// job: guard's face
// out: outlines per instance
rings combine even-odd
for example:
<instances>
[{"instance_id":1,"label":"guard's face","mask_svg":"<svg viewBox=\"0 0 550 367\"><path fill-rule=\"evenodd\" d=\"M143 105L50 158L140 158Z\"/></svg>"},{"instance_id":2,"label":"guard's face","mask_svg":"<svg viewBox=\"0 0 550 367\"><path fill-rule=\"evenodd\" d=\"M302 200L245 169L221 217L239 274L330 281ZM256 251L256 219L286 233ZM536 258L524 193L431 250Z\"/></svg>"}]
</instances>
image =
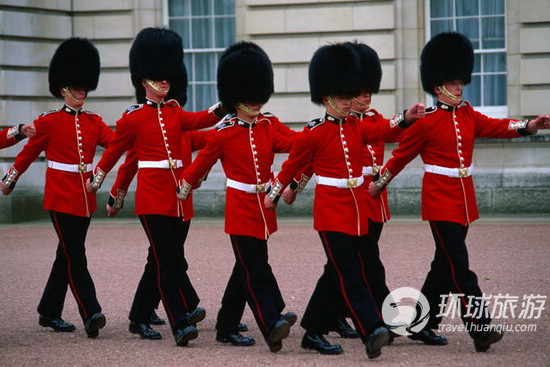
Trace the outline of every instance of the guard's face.
<instances>
[{"instance_id":1,"label":"guard's face","mask_svg":"<svg viewBox=\"0 0 550 367\"><path fill-rule=\"evenodd\" d=\"M456 106L461 103L463 90L463 82L457 79L452 81L444 82L442 86L449 94L455 97L455 99L448 95L437 86L435 88L435 92L437 97L440 101L453 106Z\"/></svg>"},{"instance_id":2,"label":"guard's face","mask_svg":"<svg viewBox=\"0 0 550 367\"><path fill-rule=\"evenodd\" d=\"M240 118L246 121L251 121L260 114L263 104L252 102L248 102L244 103L244 102L236 105L237 115Z\"/></svg>"},{"instance_id":3,"label":"guard's face","mask_svg":"<svg viewBox=\"0 0 550 367\"><path fill-rule=\"evenodd\" d=\"M64 99L66 105L71 107L75 109L80 109L84 104L87 97L87 89L84 87L66 87L61 89L61 94Z\"/></svg>"},{"instance_id":4,"label":"guard's face","mask_svg":"<svg viewBox=\"0 0 550 367\"><path fill-rule=\"evenodd\" d=\"M334 96L326 97L323 99L327 112L331 115L335 117L342 118L348 115L351 108L352 100L352 96L332 95Z\"/></svg>"},{"instance_id":5,"label":"guard's face","mask_svg":"<svg viewBox=\"0 0 550 367\"><path fill-rule=\"evenodd\" d=\"M147 79L142 80L142 85L144 86L146 94L146 98L147 98L153 101L158 102L162 101L167 95L170 89L170 82L166 80L159 80L155 81Z\"/></svg>"},{"instance_id":6,"label":"guard's face","mask_svg":"<svg viewBox=\"0 0 550 367\"><path fill-rule=\"evenodd\" d=\"M362 91L361 94L360 94L352 99L352 104L351 108L353 111L362 112L366 111L370 106L371 102L372 95L370 92L366 91Z\"/></svg>"}]
</instances>

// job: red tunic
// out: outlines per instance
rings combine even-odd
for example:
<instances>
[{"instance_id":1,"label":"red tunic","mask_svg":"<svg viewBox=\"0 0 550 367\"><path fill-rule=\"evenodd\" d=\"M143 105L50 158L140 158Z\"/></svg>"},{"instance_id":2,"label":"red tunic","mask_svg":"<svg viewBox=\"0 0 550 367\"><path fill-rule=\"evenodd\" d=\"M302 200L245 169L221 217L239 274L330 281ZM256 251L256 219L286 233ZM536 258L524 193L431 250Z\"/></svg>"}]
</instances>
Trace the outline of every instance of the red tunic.
<instances>
[{"instance_id":1,"label":"red tunic","mask_svg":"<svg viewBox=\"0 0 550 367\"><path fill-rule=\"evenodd\" d=\"M217 127L216 133L211 135L205 148L201 150L194 161L182 174L181 178L192 185L210 169L219 158L227 178L244 184L255 185L268 183L272 176L271 168L274 160L274 153L289 152L293 141L292 133L288 132L284 133L277 118L270 114L266 113L260 115L255 123L251 124L237 119L235 115L227 116L224 122ZM264 204L265 191L254 193L248 193L232 187L227 187L226 192L225 219L225 233L232 235L252 236L261 239L266 239L277 230L276 216L275 211L265 209Z\"/></svg>"},{"instance_id":2,"label":"red tunic","mask_svg":"<svg viewBox=\"0 0 550 367\"><path fill-rule=\"evenodd\" d=\"M13 167L18 171L19 175L23 174L43 150L48 161L71 165L86 164L92 164L97 146L107 147L113 134L112 130L105 124L100 116L85 110L76 111L64 105L63 108L45 113L35 120L36 135L30 139L17 156ZM43 209L50 210L80 216L90 216L96 209L96 194L88 193L85 188L85 181L89 179L91 172L68 172L48 167L46 173Z\"/></svg>"},{"instance_id":3,"label":"red tunic","mask_svg":"<svg viewBox=\"0 0 550 367\"><path fill-rule=\"evenodd\" d=\"M395 133L389 128L389 124L364 124L354 118L340 120L328 115L323 119L312 120L296 138L293 148L288 158L283 164L282 169L277 178L283 187L287 186L300 170L311 164L314 173L319 176L341 179L361 176L363 163L363 145L386 139L388 135ZM353 235L365 235L368 231L368 220L367 191L361 186L353 188L339 188L326 185L316 184L313 207L314 221L314 229L318 231L335 231Z\"/></svg>"},{"instance_id":4,"label":"red tunic","mask_svg":"<svg viewBox=\"0 0 550 367\"><path fill-rule=\"evenodd\" d=\"M373 180L374 175L380 168L384 161L384 151L386 143L394 143L398 141L404 131L403 129L392 129L391 133L385 134L385 139L365 145L363 152L363 167L369 167L373 174L364 174L365 183L363 187L367 190L369 185ZM387 190L384 190L378 198L374 198L367 194L368 215L371 220L375 222L387 222L390 218L390 213L388 203L388 197ZM370 109L362 114L351 111L350 115L360 120L365 124L376 124L385 126L389 128L389 119L385 118L374 109Z\"/></svg>"},{"instance_id":5,"label":"red tunic","mask_svg":"<svg viewBox=\"0 0 550 367\"><path fill-rule=\"evenodd\" d=\"M115 198L117 197L118 189L126 195L129 185L138 171L138 158L134 148L127 153L124 163L118 169L116 179L111 189L110 194ZM182 160L184 168L191 164L192 156L192 152L201 149L206 145L207 137L214 130L209 130L207 131L185 131L182 135L182 139L181 146L183 155ZM191 191L187 200L183 202L183 216L186 221L192 219L194 215L193 207L192 192Z\"/></svg>"},{"instance_id":6,"label":"red tunic","mask_svg":"<svg viewBox=\"0 0 550 367\"><path fill-rule=\"evenodd\" d=\"M220 119L213 112L205 111L194 113L182 110L174 99L163 103L149 102L129 107L117 122L114 137L109 147L104 153L97 167L106 173L110 171L124 152L133 148L139 161L156 161L175 160L188 161L188 156L181 144L183 131L200 129L214 125ZM135 200L135 215L155 214L178 217L184 217L183 203L177 198L177 179L183 170L183 166L178 168L143 168L138 170Z\"/></svg>"},{"instance_id":7,"label":"red tunic","mask_svg":"<svg viewBox=\"0 0 550 367\"><path fill-rule=\"evenodd\" d=\"M0 149L10 147L14 145L26 137L25 135L21 136L19 134L19 125L17 125L12 127L4 129L5 130L0 131Z\"/></svg>"},{"instance_id":8,"label":"red tunic","mask_svg":"<svg viewBox=\"0 0 550 367\"><path fill-rule=\"evenodd\" d=\"M418 120L406 131L397 148L392 152L392 156L381 170L382 175L387 169L394 178L410 161L420 154L422 161L426 164L450 168L471 167L473 158L474 139L483 137L490 138L512 138L519 137L518 128L522 127L517 120L490 118L474 110L467 102L463 102L456 110L451 106L439 102L437 107L433 107L426 110L426 116ZM426 172L423 177L422 188L422 219L429 221L450 221L466 225L479 218L472 176L457 178L434 173Z\"/></svg>"}]
</instances>

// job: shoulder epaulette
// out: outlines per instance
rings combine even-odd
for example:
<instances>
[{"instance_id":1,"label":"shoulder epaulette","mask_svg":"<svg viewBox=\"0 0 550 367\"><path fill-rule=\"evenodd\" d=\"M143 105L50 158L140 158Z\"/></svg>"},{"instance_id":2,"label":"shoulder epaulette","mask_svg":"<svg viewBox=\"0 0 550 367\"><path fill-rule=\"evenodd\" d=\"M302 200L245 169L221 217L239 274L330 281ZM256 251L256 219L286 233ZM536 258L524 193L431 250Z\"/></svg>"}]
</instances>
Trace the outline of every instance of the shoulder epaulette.
<instances>
[{"instance_id":1,"label":"shoulder epaulette","mask_svg":"<svg viewBox=\"0 0 550 367\"><path fill-rule=\"evenodd\" d=\"M467 100L463 100L459 106L462 107L470 107L471 105L472 104L468 101Z\"/></svg>"},{"instance_id":2,"label":"shoulder epaulette","mask_svg":"<svg viewBox=\"0 0 550 367\"><path fill-rule=\"evenodd\" d=\"M83 113L94 115L99 116L98 114L89 110L82 110L82 114Z\"/></svg>"},{"instance_id":3,"label":"shoulder epaulette","mask_svg":"<svg viewBox=\"0 0 550 367\"><path fill-rule=\"evenodd\" d=\"M311 130L318 126L319 126L325 122L325 119L321 118L317 118L319 119L314 119L308 122L309 123L305 126Z\"/></svg>"},{"instance_id":4,"label":"shoulder epaulette","mask_svg":"<svg viewBox=\"0 0 550 367\"><path fill-rule=\"evenodd\" d=\"M235 120L233 119L227 119L222 121L216 125L216 130L220 131L221 130L228 128L235 125Z\"/></svg>"},{"instance_id":5,"label":"shoulder epaulette","mask_svg":"<svg viewBox=\"0 0 550 367\"><path fill-rule=\"evenodd\" d=\"M180 107L180 106L179 102L175 99L171 99L167 101L166 100L165 105L172 107Z\"/></svg>"},{"instance_id":6,"label":"shoulder epaulette","mask_svg":"<svg viewBox=\"0 0 550 367\"><path fill-rule=\"evenodd\" d=\"M429 114L435 112L437 110L437 106L431 106L425 109L425 114Z\"/></svg>"},{"instance_id":7,"label":"shoulder epaulette","mask_svg":"<svg viewBox=\"0 0 550 367\"><path fill-rule=\"evenodd\" d=\"M377 110L373 109L369 109L366 114L368 116L374 116L379 114L379 112Z\"/></svg>"},{"instance_id":8,"label":"shoulder epaulette","mask_svg":"<svg viewBox=\"0 0 550 367\"><path fill-rule=\"evenodd\" d=\"M129 114L133 112L142 108L143 108L143 104L136 104L128 107L125 112L127 114Z\"/></svg>"},{"instance_id":9,"label":"shoulder epaulette","mask_svg":"<svg viewBox=\"0 0 550 367\"><path fill-rule=\"evenodd\" d=\"M62 109L61 108L57 108L59 109L50 110L42 113L41 116L43 116L53 113L58 112Z\"/></svg>"},{"instance_id":10,"label":"shoulder epaulette","mask_svg":"<svg viewBox=\"0 0 550 367\"><path fill-rule=\"evenodd\" d=\"M275 115L270 112L263 112L262 115L269 118L275 117Z\"/></svg>"}]
</instances>

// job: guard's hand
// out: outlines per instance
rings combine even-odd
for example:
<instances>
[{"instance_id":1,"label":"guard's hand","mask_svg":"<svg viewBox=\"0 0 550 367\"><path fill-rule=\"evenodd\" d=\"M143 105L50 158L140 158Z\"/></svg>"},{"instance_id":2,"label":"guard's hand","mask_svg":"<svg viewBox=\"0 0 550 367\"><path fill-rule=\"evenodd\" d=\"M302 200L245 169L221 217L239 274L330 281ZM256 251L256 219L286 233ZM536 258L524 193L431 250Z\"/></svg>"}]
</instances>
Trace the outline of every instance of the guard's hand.
<instances>
[{"instance_id":1,"label":"guard's hand","mask_svg":"<svg viewBox=\"0 0 550 367\"><path fill-rule=\"evenodd\" d=\"M90 193L94 193L98 190L91 185L91 179L92 179L91 177L85 181L85 185L86 191Z\"/></svg>"},{"instance_id":2,"label":"guard's hand","mask_svg":"<svg viewBox=\"0 0 550 367\"><path fill-rule=\"evenodd\" d=\"M376 198L380 197L381 193L381 192L376 186L374 183L375 182L371 182L368 187L368 191L370 196L374 198Z\"/></svg>"},{"instance_id":3,"label":"guard's hand","mask_svg":"<svg viewBox=\"0 0 550 367\"><path fill-rule=\"evenodd\" d=\"M21 126L21 133L27 137L30 138L32 137L36 134L36 130L34 125L28 124L24 124L26 125Z\"/></svg>"},{"instance_id":4,"label":"guard's hand","mask_svg":"<svg viewBox=\"0 0 550 367\"><path fill-rule=\"evenodd\" d=\"M112 207L108 204L106 204L106 208L108 213L108 217L112 218L117 216L118 212L119 214L120 209L116 209Z\"/></svg>"},{"instance_id":5,"label":"guard's hand","mask_svg":"<svg viewBox=\"0 0 550 367\"><path fill-rule=\"evenodd\" d=\"M407 122L412 122L425 116L425 105L421 103L415 103L407 110L404 117Z\"/></svg>"},{"instance_id":6,"label":"guard's hand","mask_svg":"<svg viewBox=\"0 0 550 367\"><path fill-rule=\"evenodd\" d=\"M6 187L0 180L0 189L3 195L9 195L12 191L13 190L8 187Z\"/></svg>"},{"instance_id":7,"label":"guard's hand","mask_svg":"<svg viewBox=\"0 0 550 367\"><path fill-rule=\"evenodd\" d=\"M550 129L550 115L546 114L543 114L538 116L534 119L530 121L529 122L527 128L528 130L549 129Z\"/></svg>"},{"instance_id":8,"label":"guard's hand","mask_svg":"<svg viewBox=\"0 0 550 367\"><path fill-rule=\"evenodd\" d=\"M264 204L265 208L271 210L275 210L277 208L277 204L270 200L268 196L265 196L264 200Z\"/></svg>"},{"instance_id":9,"label":"guard's hand","mask_svg":"<svg viewBox=\"0 0 550 367\"><path fill-rule=\"evenodd\" d=\"M288 187L283 191L282 198L283 200L286 204L291 205L295 200L297 196L297 193L289 187Z\"/></svg>"}]
</instances>

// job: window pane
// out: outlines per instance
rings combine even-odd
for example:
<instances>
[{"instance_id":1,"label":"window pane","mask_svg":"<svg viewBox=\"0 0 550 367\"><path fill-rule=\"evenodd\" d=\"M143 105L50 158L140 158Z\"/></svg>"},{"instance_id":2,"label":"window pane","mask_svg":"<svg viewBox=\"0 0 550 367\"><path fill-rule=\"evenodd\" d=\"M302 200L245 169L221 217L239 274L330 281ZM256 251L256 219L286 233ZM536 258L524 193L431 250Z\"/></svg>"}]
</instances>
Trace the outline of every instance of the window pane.
<instances>
[{"instance_id":1,"label":"window pane","mask_svg":"<svg viewBox=\"0 0 550 367\"><path fill-rule=\"evenodd\" d=\"M490 54L485 54L483 57L483 68L484 72L506 72L506 53L492 53Z\"/></svg>"},{"instance_id":2,"label":"window pane","mask_svg":"<svg viewBox=\"0 0 550 367\"><path fill-rule=\"evenodd\" d=\"M481 68L482 62L481 64L482 56L481 54L474 54L474 68L473 73L479 73L481 72Z\"/></svg>"},{"instance_id":3,"label":"window pane","mask_svg":"<svg viewBox=\"0 0 550 367\"><path fill-rule=\"evenodd\" d=\"M219 18L215 20L215 47L220 48L225 48L234 43L236 36L235 22L234 18Z\"/></svg>"},{"instance_id":4,"label":"window pane","mask_svg":"<svg viewBox=\"0 0 550 367\"><path fill-rule=\"evenodd\" d=\"M452 12L452 2L447 0L432 0L431 2L430 0L430 5L431 17L434 18L446 17L450 17L453 15Z\"/></svg>"},{"instance_id":5,"label":"window pane","mask_svg":"<svg viewBox=\"0 0 550 367\"><path fill-rule=\"evenodd\" d=\"M213 14L220 15L234 15L235 13L235 0L215 0L215 13Z\"/></svg>"},{"instance_id":6,"label":"window pane","mask_svg":"<svg viewBox=\"0 0 550 367\"><path fill-rule=\"evenodd\" d=\"M456 0L456 16L471 16L478 15L479 13L478 4L478 0ZM449 3L451 3L450 0Z\"/></svg>"},{"instance_id":7,"label":"window pane","mask_svg":"<svg viewBox=\"0 0 550 367\"><path fill-rule=\"evenodd\" d=\"M457 27L456 31L465 35L470 39L473 45L474 49L479 48L479 27L478 18L469 18L467 19L457 19Z\"/></svg>"},{"instance_id":8,"label":"window pane","mask_svg":"<svg viewBox=\"0 0 550 367\"><path fill-rule=\"evenodd\" d=\"M481 3L481 14L484 15L492 15L505 14L504 8L505 4L504 0L482 0Z\"/></svg>"},{"instance_id":9,"label":"window pane","mask_svg":"<svg viewBox=\"0 0 550 367\"><path fill-rule=\"evenodd\" d=\"M195 110L198 111L204 110L208 108L212 105L217 101L216 88L216 84L196 84L195 87Z\"/></svg>"},{"instance_id":10,"label":"window pane","mask_svg":"<svg viewBox=\"0 0 550 367\"><path fill-rule=\"evenodd\" d=\"M482 29L482 47L480 47L484 49L497 48L505 48L505 30L504 17L490 17L481 19Z\"/></svg>"},{"instance_id":11,"label":"window pane","mask_svg":"<svg viewBox=\"0 0 550 367\"><path fill-rule=\"evenodd\" d=\"M472 78L471 83L464 87L463 99L468 100L472 105L477 106L481 106L481 98L480 75L473 75Z\"/></svg>"},{"instance_id":12,"label":"window pane","mask_svg":"<svg viewBox=\"0 0 550 367\"><path fill-rule=\"evenodd\" d=\"M185 105L185 110L188 111L199 111L194 108L195 100L194 86L193 84L189 84L188 86L187 93L187 101Z\"/></svg>"},{"instance_id":13,"label":"window pane","mask_svg":"<svg viewBox=\"0 0 550 367\"><path fill-rule=\"evenodd\" d=\"M495 105L506 105L506 75L487 75L483 77L484 89L484 105L492 106Z\"/></svg>"},{"instance_id":14,"label":"window pane","mask_svg":"<svg viewBox=\"0 0 550 367\"><path fill-rule=\"evenodd\" d=\"M211 5L211 1L209 0L191 0L191 15L195 16L200 15L211 15L212 13Z\"/></svg>"},{"instance_id":15,"label":"window pane","mask_svg":"<svg viewBox=\"0 0 550 367\"><path fill-rule=\"evenodd\" d=\"M215 80L216 60L216 57L214 53L196 53L194 56L194 80L197 81L204 82L211 81Z\"/></svg>"},{"instance_id":16,"label":"window pane","mask_svg":"<svg viewBox=\"0 0 550 367\"><path fill-rule=\"evenodd\" d=\"M187 19L172 19L170 20L169 21L169 28L177 33L182 37L184 49L190 48L191 46L189 27L189 20Z\"/></svg>"},{"instance_id":17,"label":"window pane","mask_svg":"<svg viewBox=\"0 0 550 367\"><path fill-rule=\"evenodd\" d=\"M432 20L431 23L431 33L432 37L440 33L444 32L448 32L453 30L453 24L452 20Z\"/></svg>"},{"instance_id":18,"label":"window pane","mask_svg":"<svg viewBox=\"0 0 550 367\"><path fill-rule=\"evenodd\" d=\"M186 15L190 14L189 5L189 0L171 0L173 1L169 1L169 13L171 17L183 16Z\"/></svg>"},{"instance_id":19,"label":"window pane","mask_svg":"<svg viewBox=\"0 0 550 367\"><path fill-rule=\"evenodd\" d=\"M212 33L211 31L212 19L192 19L192 48L210 48L213 46Z\"/></svg>"},{"instance_id":20,"label":"window pane","mask_svg":"<svg viewBox=\"0 0 550 367\"><path fill-rule=\"evenodd\" d=\"M194 60L193 54L186 52L184 46L184 63L187 71L188 81L194 80L194 72L195 68L193 62L193 58Z\"/></svg>"}]
</instances>

